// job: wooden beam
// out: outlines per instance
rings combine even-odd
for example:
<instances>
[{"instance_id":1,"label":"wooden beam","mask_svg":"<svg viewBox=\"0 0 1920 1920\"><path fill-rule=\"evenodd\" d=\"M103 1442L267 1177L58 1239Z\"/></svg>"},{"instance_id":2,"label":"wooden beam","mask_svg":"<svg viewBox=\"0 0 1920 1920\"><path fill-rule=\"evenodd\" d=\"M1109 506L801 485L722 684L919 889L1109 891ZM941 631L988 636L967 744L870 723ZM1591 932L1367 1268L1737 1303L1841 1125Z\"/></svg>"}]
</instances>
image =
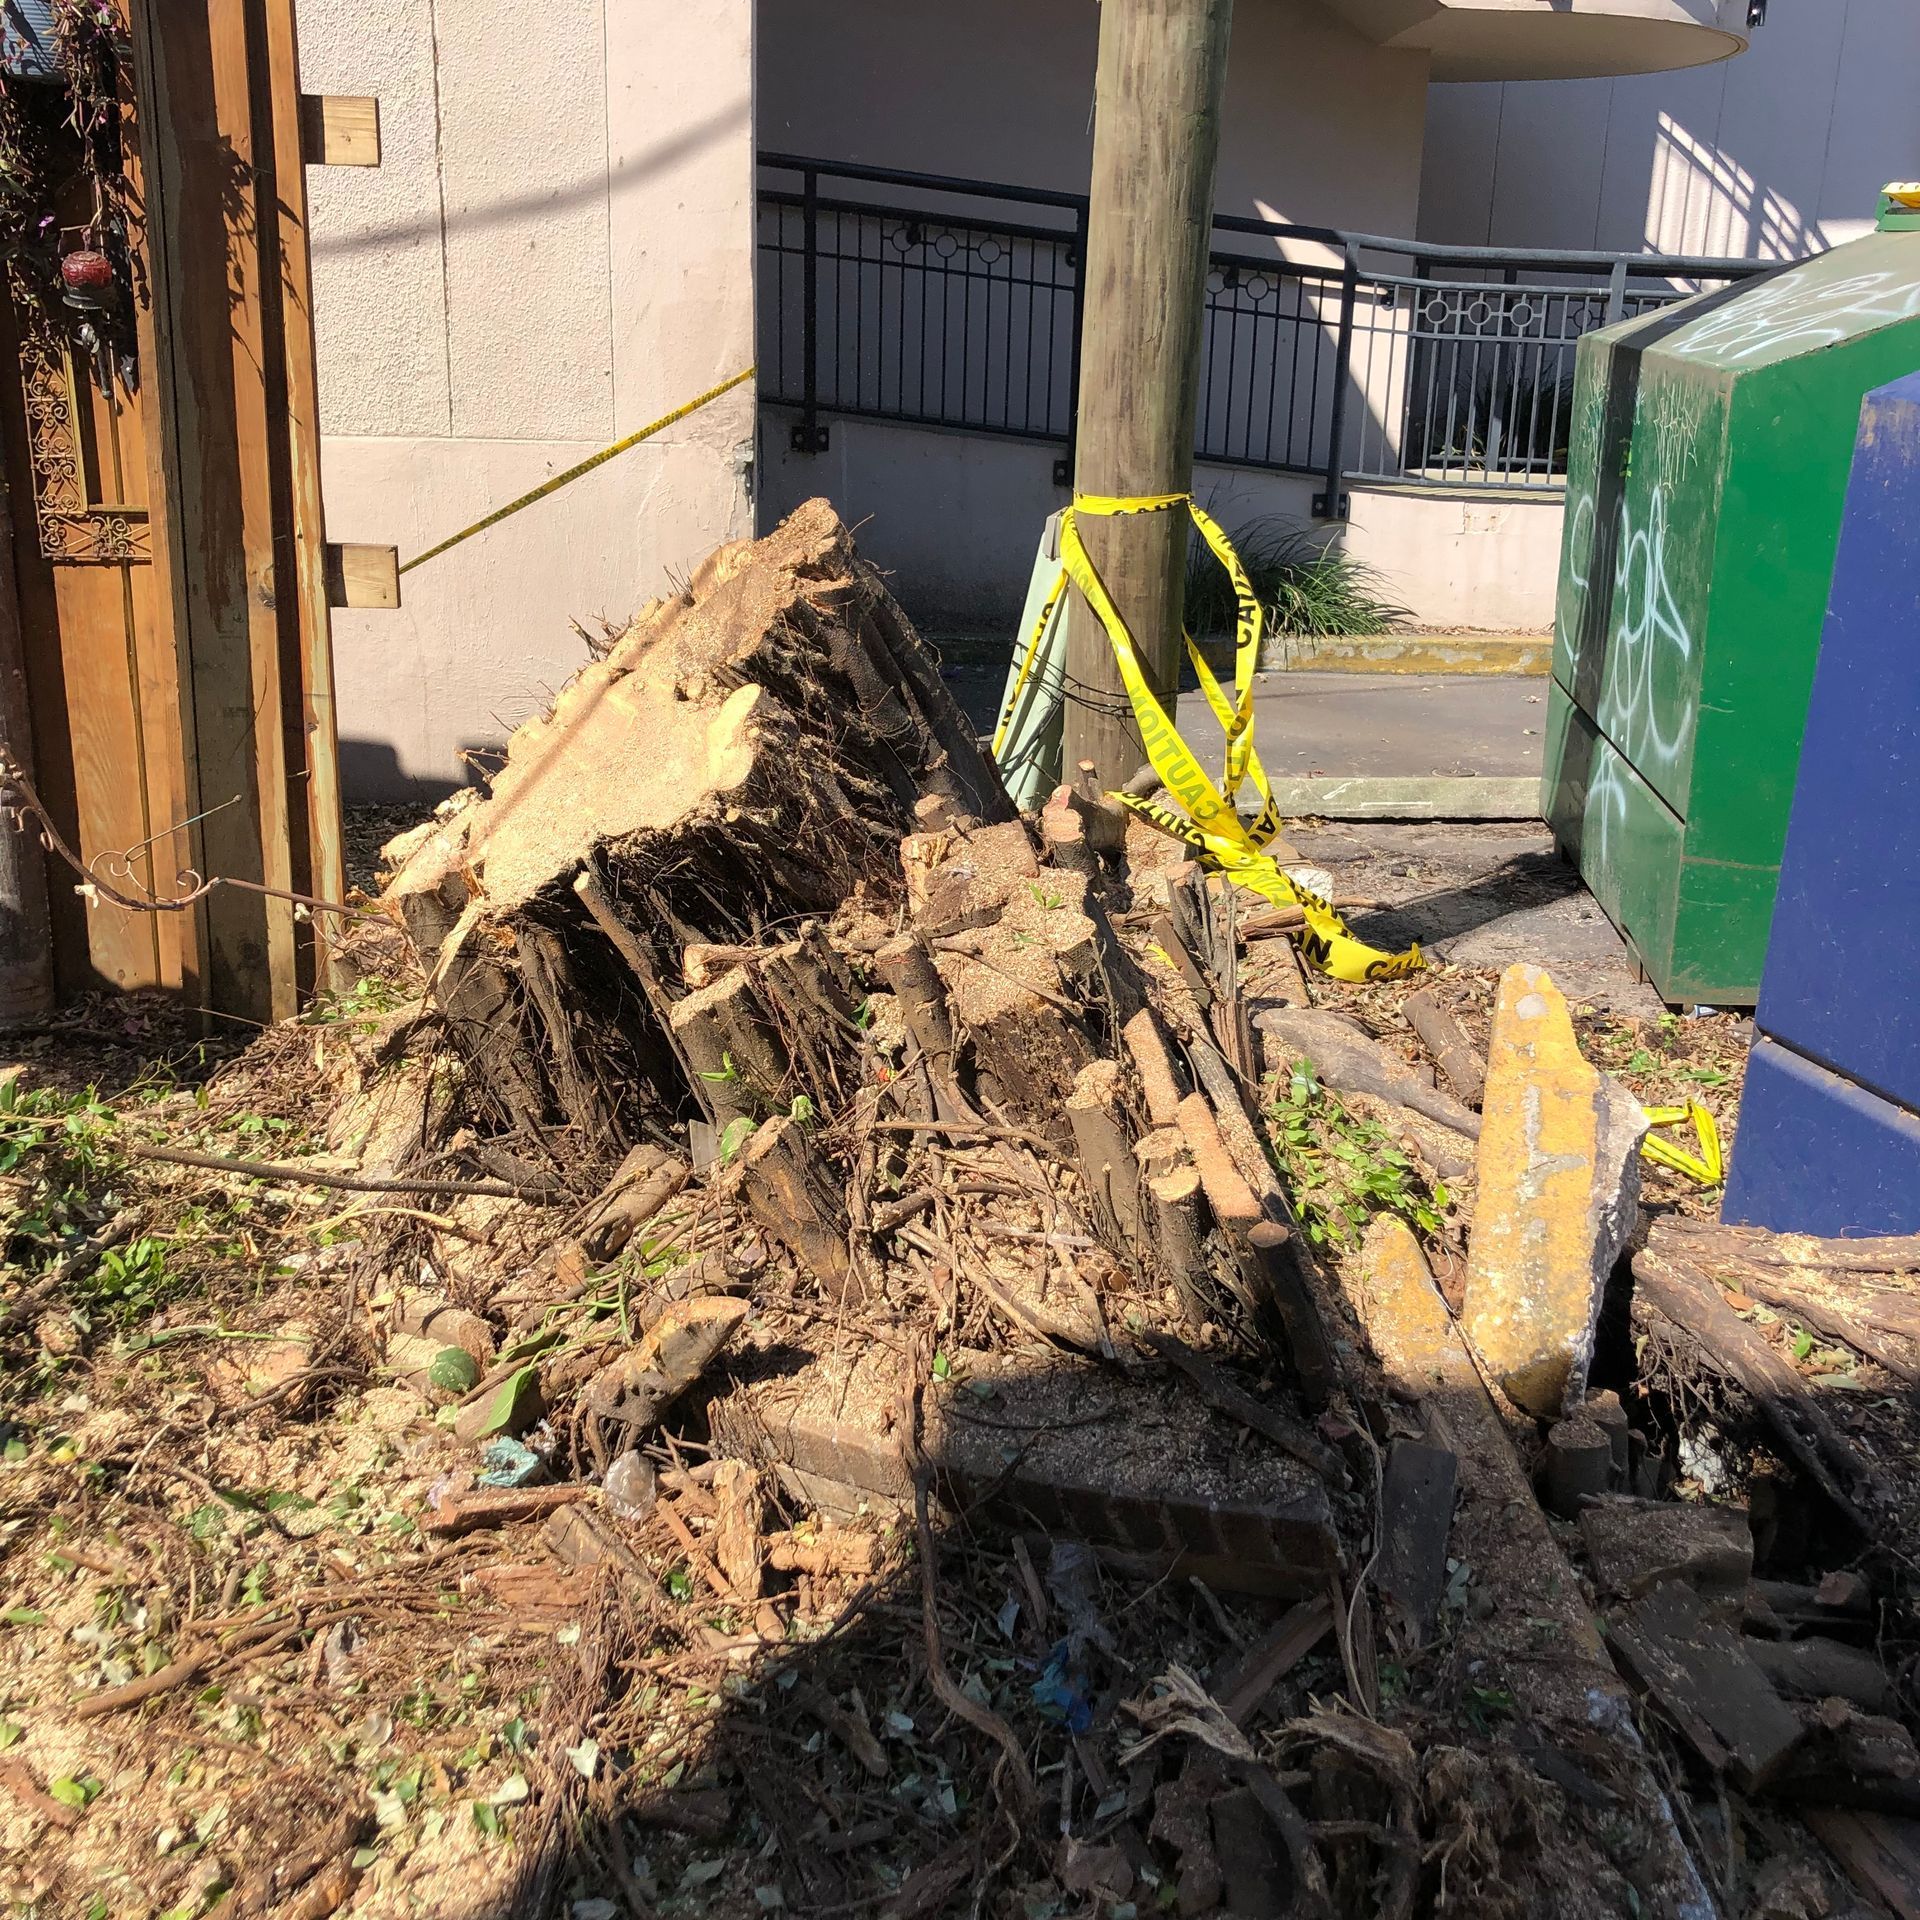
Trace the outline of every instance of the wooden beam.
<instances>
[{"instance_id":1,"label":"wooden beam","mask_svg":"<svg viewBox=\"0 0 1920 1920\"><path fill-rule=\"evenodd\" d=\"M0 1022L13 1023L43 1018L54 1005L51 929L44 857L35 831L0 816ZM0 484L0 741L30 778L33 765L32 723L15 569L12 521L7 489Z\"/></svg>"},{"instance_id":2,"label":"wooden beam","mask_svg":"<svg viewBox=\"0 0 1920 1920\"><path fill-rule=\"evenodd\" d=\"M294 621L287 632L290 684L285 717L289 774L304 788L289 795L290 830L295 836L297 890L328 901L343 900L346 882L330 619L332 550L326 545L320 475L321 446L307 192L302 157L314 158L308 146L308 104L317 100L328 135L359 126L362 150L370 133L371 156L346 159L326 154L329 164L379 164L378 102L349 96L313 96L300 93L294 0L269 0L264 78L273 119L278 187L275 203L281 264L281 332L284 363L289 507L298 593ZM328 934L340 932L338 924L318 926L301 958L303 980L316 988L328 985ZM388 564L393 568L393 604L398 604L397 554L388 549ZM304 811L304 840L294 825Z\"/></svg>"},{"instance_id":3,"label":"wooden beam","mask_svg":"<svg viewBox=\"0 0 1920 1920\"><path fill-rule=\"evenodd\" d=\"M298 99L298 120L301 155L306 165L378 167L382 161L379 99L369 96L301 94Z\"/></svg>"},{"instance_id":4,"label":"wooden beam","mask_svg":"<svg viewBox=\"0 0 1920 1920\"><path fill-rule=\"evenodd\" d=\"M326 547L326 590L329 607L368 610L396 610L401 604L397 547L343 543L329 543Z\"/></svg>"},{"instance_id":5,"label":"wooden beam","mask_svg":"<svg viewBox=\"0 0 1920 1920\"><path fill-rule=\"evenodd\" d=\"M1084 290L1075 484L1081 494L1136 496L1186 492L1191 486L1205 280L1210 252L1217 156L1233 0L1102 0L1096 87L1096 116ZM1138 646L1155 690L1169 702L1178 678L1188 519L1181 511L1081 520L1086 550ZM1068 672L1094 698L1069 701L1065 721L1065 764L1091 760L1108 788L1127 780L1145 758L1106 633L1076 589L1069 607Z\"/></svg>"}]
</instances>

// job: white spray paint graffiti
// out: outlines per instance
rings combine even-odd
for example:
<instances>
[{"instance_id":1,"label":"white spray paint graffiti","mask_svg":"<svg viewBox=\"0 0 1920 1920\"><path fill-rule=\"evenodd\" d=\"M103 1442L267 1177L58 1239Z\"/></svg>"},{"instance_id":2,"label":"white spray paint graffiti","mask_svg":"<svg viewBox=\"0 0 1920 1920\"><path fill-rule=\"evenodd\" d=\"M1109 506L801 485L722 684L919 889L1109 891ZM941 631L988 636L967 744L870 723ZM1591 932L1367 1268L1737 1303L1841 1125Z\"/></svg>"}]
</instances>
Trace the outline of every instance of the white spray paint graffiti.
<instances>
[{"instance_id":1,"label":"white spray paint graffiti","mask_svg":"<svg viewBox=\"0 0 1920 1920\"><path fill-rule=\"evenodd\" d=\"M1617 911L1618 903L1613 884L1613 869L1617 852L1623 852L1630 807L1630 789L1623 761L1603 737L1596 741L1588 766L1582 821L1584 854L1582 869L1589 885Z\"/></svg>"},{"instance_id":2,"label":"white spray paint graffiti","mask_svg":"<svg viewBox=\"0 0 1920 1920\"><path fill-rule=\"evenodd\" d=\"M1679 604L1669 557L1670 503L1700 459L1698 443L1715 404L1711 396L1683 382L1654 383L1641 395L1635 440L1650 483L1620 488L1611 528L1601 526L1596 491L1584 486L1571 498L1560 616L1564 631L1577 636L1596 568L1611 550L1611 590L1599 694L1593 715L1604 735L1588 766L1582 821L1590 882L1611 868L1630 802L1627 761L1656 789L1683 768L1693 740L1694 710L1687 683L1696 643ZM1601 402L1580 420L1587 456L1577 467L1597 480L1602 453Z\"/></svg>"},{"instance_id":3,"label":"white spray paint graffiti","mask_svg":"<svg viewBox=\"0 0 1920 1920\"><path fill-rule=\"evenodd\" d=\"M1826 346L1879 326L1920 318L1920 283L1886 269L1827 281L1825 266L1817 265L1785 274L1769 284L1751 290L1684 327L1666 345L1675 354L1747 363L1791 346Z\"/></svg>"}]
</instances>

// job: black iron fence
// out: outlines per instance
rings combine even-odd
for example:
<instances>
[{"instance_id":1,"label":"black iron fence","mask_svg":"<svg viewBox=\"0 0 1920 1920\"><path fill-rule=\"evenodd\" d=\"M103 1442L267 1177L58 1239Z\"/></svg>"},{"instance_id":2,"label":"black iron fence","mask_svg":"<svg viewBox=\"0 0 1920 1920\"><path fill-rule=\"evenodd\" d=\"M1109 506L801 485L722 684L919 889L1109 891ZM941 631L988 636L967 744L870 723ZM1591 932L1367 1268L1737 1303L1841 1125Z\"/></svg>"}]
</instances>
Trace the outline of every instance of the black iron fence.
<instances>
[{"instance_id":1,"label":"black iron fence","mask_svg":"<svg viewBox=\"0 0 1920 1920\"><path fill-rule=\"evenodd\" d=\"M1558 489L1564 477L1575 350L1587 330L1768 269L1759 263L1725 259L1445 247L1222 214L1208 282L1196 451L1205 461L1316 477L1315 513L1343 516L1346 483L1537 492ZM1086 197L768 153L760 160L760 375L762 399L798 409L792 444L802 452L825 449L831 415L1003 434L1063 445L1057 478L1072 473Z\"/></svg>"}]
</instances>

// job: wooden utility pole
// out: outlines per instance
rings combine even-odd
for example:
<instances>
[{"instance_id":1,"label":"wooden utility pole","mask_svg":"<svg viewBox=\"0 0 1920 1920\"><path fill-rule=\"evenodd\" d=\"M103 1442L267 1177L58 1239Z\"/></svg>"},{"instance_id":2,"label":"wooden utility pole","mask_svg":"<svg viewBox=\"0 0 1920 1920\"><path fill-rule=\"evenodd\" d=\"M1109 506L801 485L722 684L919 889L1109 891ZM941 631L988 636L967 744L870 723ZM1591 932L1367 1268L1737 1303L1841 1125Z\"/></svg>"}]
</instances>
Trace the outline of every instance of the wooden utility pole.
<instances>
[{"instance_id":1,"label":"wooden utility pole","mask_svg":"<svg viewBox=\"0 0 1920 1920\"><path fill-rule=\"evenodd\" d=\"M1082 336L1075 483L1081 494L1137 496L1184 492L1191 486L1205 284L1210 251L1218 147L1233 0L1102 0ZM1169 702L1178 683L1185 560L1190 522L1182 511L1079 521L1089 556L1133 634L1157 692ZM1105 631L1076 590L1069 608L1068 664L1073 683L1063 728L1066 766L1091 759L1105 785L1123 783L1145 759Z\"/></svg>"},{"instance_id":2,"label":"wooden utility pole","mask_svg":"<svg viewBox=\"0 0 1920 1920\"><path fill-rule=\"evenodd\" d=\"M49 909L44 858L37 828L0 817L0 1024L10 1025L45 1017L54 1006ZM11 508L4 482L0 482L0 741L31 776L33 761L31 716L16 584Z\"/></svg>"}]
</instances>

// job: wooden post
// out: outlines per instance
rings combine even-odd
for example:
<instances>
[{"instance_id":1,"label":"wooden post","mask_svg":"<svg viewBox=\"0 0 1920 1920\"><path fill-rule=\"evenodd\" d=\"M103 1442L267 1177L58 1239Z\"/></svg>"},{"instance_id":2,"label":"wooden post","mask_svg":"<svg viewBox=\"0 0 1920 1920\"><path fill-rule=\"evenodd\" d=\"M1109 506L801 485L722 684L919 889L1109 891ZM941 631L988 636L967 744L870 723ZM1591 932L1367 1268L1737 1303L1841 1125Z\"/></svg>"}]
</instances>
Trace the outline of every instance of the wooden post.
<instances>
[{"instance_id":1,"label":"wooden post","mask_svg":"<svg viewBox=\"0 0 1920 1920\"><path fill-rule=\"evenodd\" d=\"M1096 82L1096 119L1088 233L1075 484L1078 493L1130 496L1185 492L1191 485L1205 281L1210 250L1218 146L1233 0L1103 0ZM1177 685L1188 521L1182 512L1082 519L1080 526L1089 556L1136 640L1155 690L1169 703ZM1091 759L1108 788L1124 782L1146 759L1106 634L1076 590L1069 609L1068 665L1081 699L1069 700L1065 721L1065 764Z\"/></svg>"},{"instance_id":2,"label":"wooden post","mask_svg":"<svg viewBox=\"0 0 1920 1920\"><path fill-rule=\"evenodd\" d=\"M12 1024L44 1017L54 1008L52 954L45 866L37 831L23 822L17 827L0 815L0 1023ZM15 577L11 509L5 484L0 482L0 741L31 776L33 757L31 718Z\"/></svg>"},{"instance_id":3,"label":"wooden post","mask_svg":"<svg viewBox=\"0 0 1920 1920\"><path fill-rule=\"evenodd\" d=\"M279 298L271 257L273 166L248 96L243 21L235 8L197 5L176 10L137 0L130 20L149 217L146 235L158 363L147 371L155 401L149 486L170 520L164 544L156 543L156 589L170 604L180 672L192 864L198 872L290 890L281 652L267 441L272 404L266 386L276 360L264 336L263 302ZM204 1005L254 1021L278 1020L294 1011L294 920L289 902L222 887L197 907Z\"/></svg>"}]
</instances>

